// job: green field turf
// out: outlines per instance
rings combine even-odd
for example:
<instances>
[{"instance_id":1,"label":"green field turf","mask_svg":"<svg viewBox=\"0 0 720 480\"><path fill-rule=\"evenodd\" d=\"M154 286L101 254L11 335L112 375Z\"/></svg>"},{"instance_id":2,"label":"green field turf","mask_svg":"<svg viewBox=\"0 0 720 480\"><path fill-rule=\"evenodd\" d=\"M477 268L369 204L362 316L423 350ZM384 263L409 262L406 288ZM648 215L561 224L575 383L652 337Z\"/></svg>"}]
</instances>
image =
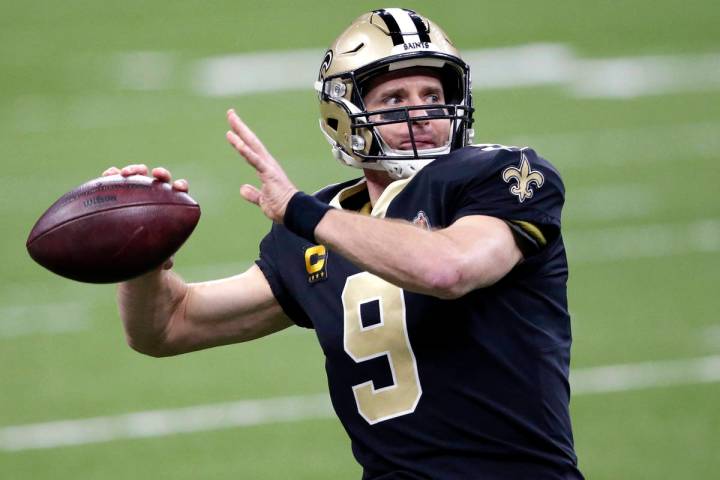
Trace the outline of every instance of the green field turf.
<instances>
[{"instance_id":1,"label":"green field turf","mask_svg":"<svg viewBox=\"0 0 720 480\"><path fill-rule=\"evenodd\" d=\"M111 166L137 162L165 166L186 179L204 211L197 230L176 257L176 269L189 280L200 281L239 273L250 264L269 225L259 211L239 198L239 184L254 181L253 173L225 143L225 110L233 105L264 141L299 187L309 191L359 174L336 163L317 127L317 106L310 84L306 90L223 97L206 97L193 90L191 66L212 55L325 48L356 15L384 4L271 1L90 2L70 0L63 2L5 2L0 9L0 217L2 221L0 286L0 428L43 422L325 392L324 359L311 331L295 329L255 342L160 360L141 356L126 346L114 300L114 287L84 285L57 278L32 262L23 246L34 221L58 196ZM720 200L720 69L704 85L633 98L577 97L561 84L475 91L477 142L532 145L561 169L567 188L564 230L571 268L569 296L574 332L573 368L699 358L720 354ZM323 479L360 478L343 429L335 419L329 418L17 452L0 451L0 479L226 479ZM437 21L466 50L540 43L564 44L580 59L673 55L720 57L719 8L714 1L556 2L426 2L406 4ZM575 396L572 409L580 467L590 480L716 478L720 469L720 383L689 384ZM136 90L123 83L122 58L132 52L161 52L173 61L172 71L155 90Z\"/></svg>"}]
</instances>

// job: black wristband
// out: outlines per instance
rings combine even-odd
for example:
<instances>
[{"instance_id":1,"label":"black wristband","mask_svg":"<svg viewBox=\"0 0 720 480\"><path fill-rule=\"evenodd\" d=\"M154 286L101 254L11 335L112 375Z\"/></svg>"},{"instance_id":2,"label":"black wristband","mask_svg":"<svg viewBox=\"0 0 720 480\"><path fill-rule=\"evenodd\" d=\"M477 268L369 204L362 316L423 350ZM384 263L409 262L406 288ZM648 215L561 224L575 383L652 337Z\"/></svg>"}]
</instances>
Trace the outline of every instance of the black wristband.
<instances>
[{"instance_id":1,"label":"black wristband","mask_svg":"<svg viewBox=\"0 0 720 480\"><path fill-rule=\"evenodd\" d=\"M299 191L294 194L288 203L283 219L283 223L288 230L314 243L317 243L314 234L315 229L324 216L332 207L324 203L312 196Z\"/></svg>"}]
</instances>

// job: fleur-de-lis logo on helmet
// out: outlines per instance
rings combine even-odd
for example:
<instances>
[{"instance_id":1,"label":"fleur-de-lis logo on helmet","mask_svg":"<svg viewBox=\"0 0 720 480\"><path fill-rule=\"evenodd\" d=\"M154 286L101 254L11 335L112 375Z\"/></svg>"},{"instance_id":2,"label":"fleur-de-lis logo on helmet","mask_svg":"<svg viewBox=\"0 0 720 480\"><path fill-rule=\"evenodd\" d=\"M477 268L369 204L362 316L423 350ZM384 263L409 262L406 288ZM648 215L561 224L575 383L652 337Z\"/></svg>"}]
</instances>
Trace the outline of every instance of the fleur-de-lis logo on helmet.
<instances>
[{"instance_id":1,"label":"fleur-de-lis logo on helmet","mask_svg":"<svg viewBox=\"0 0 720 480\"><path fill-rule=\"evenodd\" d=\"M521 204L525 200L533 197L534 191L530 184L534 183L539 190L544 182L544 178L541 172L531 169L529 162L525 154L522 153L519 168L513 167L509 167L504 170L502 174L503 180L508 184L512 179L518 182L510 187L510 193L517 196Z\"/></svg>"}]
</instances>

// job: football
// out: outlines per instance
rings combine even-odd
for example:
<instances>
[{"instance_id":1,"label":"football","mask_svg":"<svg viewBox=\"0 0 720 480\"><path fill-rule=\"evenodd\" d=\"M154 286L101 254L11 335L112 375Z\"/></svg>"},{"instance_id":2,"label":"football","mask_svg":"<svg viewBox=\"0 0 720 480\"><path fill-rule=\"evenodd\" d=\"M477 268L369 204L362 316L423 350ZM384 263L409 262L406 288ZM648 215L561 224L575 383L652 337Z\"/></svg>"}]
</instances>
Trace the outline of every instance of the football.
<instances>
[{"instance_id":1,"label":"football","mask_svg":"<svg viewBox=\"0 0 720 480\"><path fill-rule=\"evenodd\" d=\"M127 177L112 175L91 180L60 197L38 220L30 232L26 245L29 254L39 264L58 275L82 282L97 283L114 283L128 280L158 267L174 254L191 234L200 219L200 206L186 193L173 190L170 184L139 175Z\"/></svg>"}]
</instances>

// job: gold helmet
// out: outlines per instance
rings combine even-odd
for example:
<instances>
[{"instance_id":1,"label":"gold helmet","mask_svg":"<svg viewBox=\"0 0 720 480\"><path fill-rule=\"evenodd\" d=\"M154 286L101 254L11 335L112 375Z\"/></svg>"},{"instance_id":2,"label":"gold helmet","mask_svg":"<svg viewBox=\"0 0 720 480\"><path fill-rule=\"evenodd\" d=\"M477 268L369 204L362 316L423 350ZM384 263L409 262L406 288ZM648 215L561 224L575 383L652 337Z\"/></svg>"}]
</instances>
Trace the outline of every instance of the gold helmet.
<instances>
[{"instance_id":1,"label":"gold helmet","mask_svg":"<svg viewBox=\"0 0 720 480\"><path fill-rule=\"evenodd\" d=\"M388 8L373 11L360 16L340 35L325 54L315 86L320 101L320 127L332 147L333 154L341 163L358 168L385 170L394 178L405 178L411 176L432 160L472 143L472 116L471 85L469 68L446 35L435 23L411 10L396 8ZM418 67L434 69L442 81L446 104L433 104L431 110L424 105L372 111L367 110L363 101L363 88L372 77L392 71ZM431 149L417 149L412 132L412 123L428 118L433 120L446 119L452 124L447 144ZM413 149L401 150L390 148L375 127L392 123L407 123Z\"/></svg>"}]
</instances>

